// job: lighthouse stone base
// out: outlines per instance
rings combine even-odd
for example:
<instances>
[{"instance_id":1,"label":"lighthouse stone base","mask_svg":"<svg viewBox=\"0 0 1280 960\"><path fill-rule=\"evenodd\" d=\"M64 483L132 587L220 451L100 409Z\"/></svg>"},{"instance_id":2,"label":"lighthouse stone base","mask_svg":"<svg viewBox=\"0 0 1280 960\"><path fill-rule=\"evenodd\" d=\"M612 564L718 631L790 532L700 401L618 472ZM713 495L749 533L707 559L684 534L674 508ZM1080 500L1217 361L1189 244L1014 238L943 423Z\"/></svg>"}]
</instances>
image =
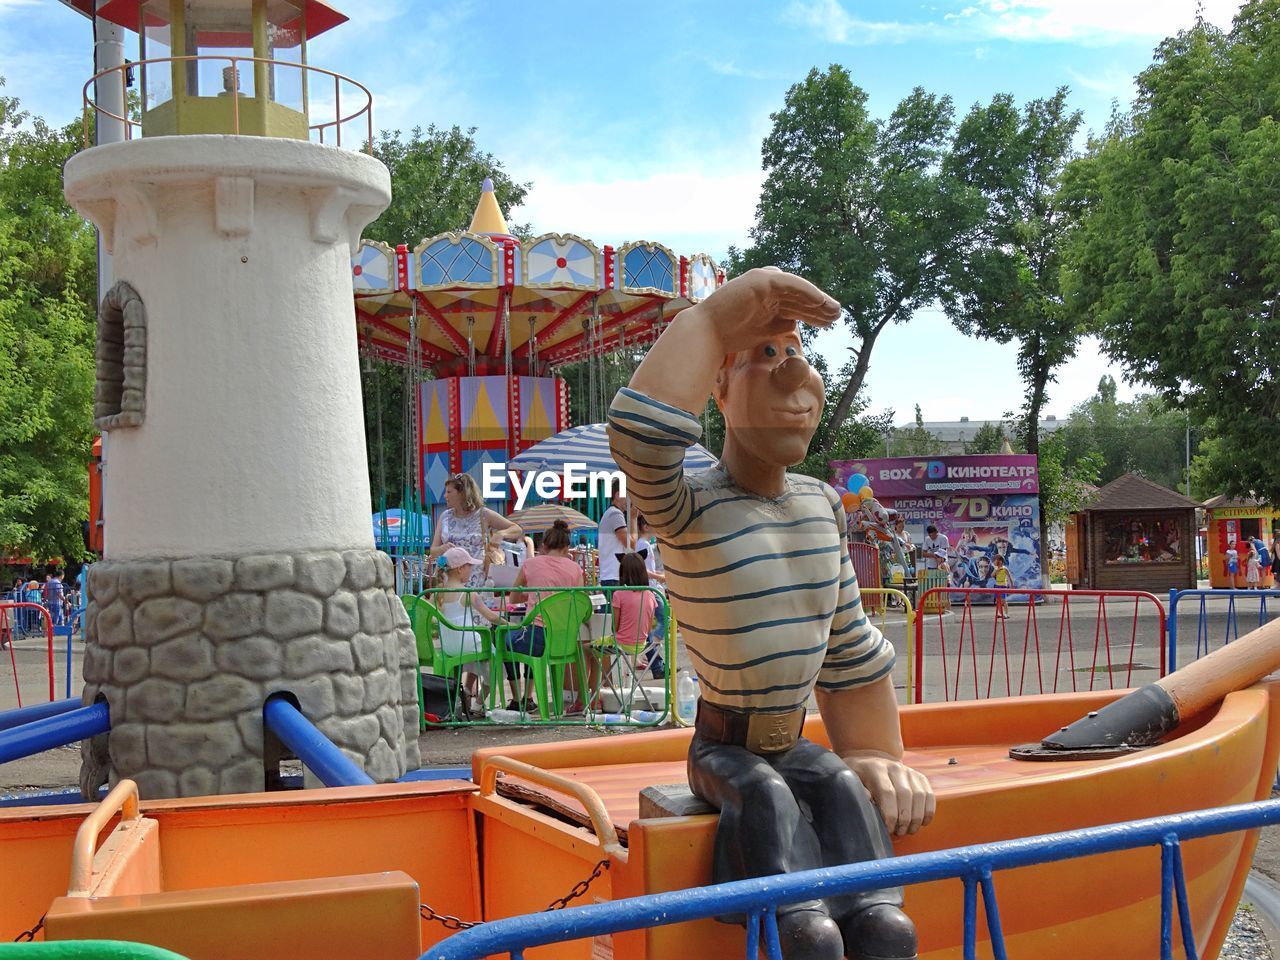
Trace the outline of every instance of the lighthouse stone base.
<instances>
[{"instance_id":1,"label":"lighthouse stone base","mask_svg":"<svg viewBox=\"0 0 1280 960\"><path fill-rule=\"evenodd\" d=\"M83 702L108 701L112 730L82 745L81 788L87 798L96 798L99 785L126 777L135 780L144 799L258 791L265 789L263 703L273 693L290 693L309 720L378 782L392 781L419 765L416 639L396 593L391 558L373 549L171 559L104 560L89 569Z\"/></svg>"}]
</instances>

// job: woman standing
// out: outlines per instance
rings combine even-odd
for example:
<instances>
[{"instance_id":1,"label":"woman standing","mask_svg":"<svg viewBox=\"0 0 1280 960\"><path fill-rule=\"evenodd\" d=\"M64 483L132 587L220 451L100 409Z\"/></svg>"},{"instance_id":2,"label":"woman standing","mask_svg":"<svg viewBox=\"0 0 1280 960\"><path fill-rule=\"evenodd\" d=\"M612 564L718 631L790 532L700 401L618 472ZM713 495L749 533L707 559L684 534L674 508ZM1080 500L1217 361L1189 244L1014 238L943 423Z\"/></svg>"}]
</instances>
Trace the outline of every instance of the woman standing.
<instances>
[{"instance_id":1,"label":"woman standing","mask_svg":"<svg viewBox=\"0 0 1280 960\"><path fill-rule=\"evenodd\" d=\"M483 586L492 555L496 552L500 554L503 541L520 541L524 535L519 526L491 509L484 507L479 487L474 478L467 474L458 474L446 480L444 493L447 507L441 513L435 526L430 553L431 558L441 556L451 547L462 547L469 554L483 559L483 564L473 569L465 586L473 588Z\"/></svg>"}]
</instances>

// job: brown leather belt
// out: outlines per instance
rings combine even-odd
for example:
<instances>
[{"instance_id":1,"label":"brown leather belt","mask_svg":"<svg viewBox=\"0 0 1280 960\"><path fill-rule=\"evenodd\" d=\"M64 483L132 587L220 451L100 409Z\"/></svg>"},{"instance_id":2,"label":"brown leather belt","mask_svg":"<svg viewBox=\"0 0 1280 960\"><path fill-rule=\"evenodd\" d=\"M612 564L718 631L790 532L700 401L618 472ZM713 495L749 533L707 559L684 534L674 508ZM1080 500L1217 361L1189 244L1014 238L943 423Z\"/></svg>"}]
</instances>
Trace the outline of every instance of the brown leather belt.
<instances>
[{"instance_id":1,"label":"brown leather belt","mask_svg":"<svg viewBox=\"0 0 1280 960\"><path fill-rule=\"evenodd\" d=\"M794 747L802 732L806 711L803 707L784 713L745 713L724 709L700 698L695 723L696 731L709 739L728 745L741 746L755 754L768 754L784 752Z\"/></svg>"}]
</instances>

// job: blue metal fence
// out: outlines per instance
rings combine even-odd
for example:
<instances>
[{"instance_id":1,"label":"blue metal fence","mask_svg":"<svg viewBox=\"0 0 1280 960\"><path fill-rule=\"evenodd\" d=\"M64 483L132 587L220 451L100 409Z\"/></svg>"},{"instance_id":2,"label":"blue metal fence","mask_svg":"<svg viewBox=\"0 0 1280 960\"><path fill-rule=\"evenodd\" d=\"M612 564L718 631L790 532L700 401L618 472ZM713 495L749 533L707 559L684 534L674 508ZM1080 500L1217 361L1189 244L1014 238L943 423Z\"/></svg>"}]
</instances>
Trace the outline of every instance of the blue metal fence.
<instances>
[{"instance_id":1,"label":"blue metal fence","mask_svg":"<svg viewBox=\"0 0 1280 960\"><path fill-rule=\"evenodd\" d=\"M1170 595L1167 630L1168 636L1168 669L1170 673L1178 667L1177 646L1180 633L1179 618L1179 603L1189 597L1196 599L1196 648L1194 659L1207 655L1218 640L1223 646L1241 636L1240 622L1242 618L1245 624L1244 633L1263 625L1280 612L1280 590L1187 589L1183 590L1172 589ZM1210 613L1220 609L1225 615L1221 637L1216 637L1210 623ZM1222 598L1226 599L1225 608L1210 604L1210 598Z\"/></svg>"},{"instance_id":2,"label":"blue metal fence","mask_svg":"<svg viewBox=\"0 0 1280 960\"><path fill-rule=\"evenodd\" d=\"M981 893L986 931L995 960L1008 960L994 878L997 871L1151 846L1161 849L1160 960L1173 960L1174 916L1176 911L1185 960L1197 960L1181 854L1182 841L1262 827L1280 822L1280 799L894 858L890 859L671 892L489 922L443 940L422 955L421 960L475 960L503 953L520 960L531 947L732 914L748 916L745 960L754 960L762 941L770 960L781 960L775 913L781 905L895 886L959 878L963 883L963 955L966 960L976 959L979 933L978 900Z\"/></svg>"}]
</instances>

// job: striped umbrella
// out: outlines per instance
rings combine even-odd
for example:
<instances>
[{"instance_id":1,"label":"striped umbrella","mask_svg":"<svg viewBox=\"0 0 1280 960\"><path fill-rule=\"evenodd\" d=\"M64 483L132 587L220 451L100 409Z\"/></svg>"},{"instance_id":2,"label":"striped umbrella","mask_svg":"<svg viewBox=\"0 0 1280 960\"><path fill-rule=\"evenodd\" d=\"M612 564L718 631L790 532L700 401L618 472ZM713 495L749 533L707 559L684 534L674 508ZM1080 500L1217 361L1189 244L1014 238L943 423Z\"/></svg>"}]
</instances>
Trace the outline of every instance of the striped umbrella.
<instances>
[{"instance_id":1,"label":"striped umbrella","mask_svg":"<svg viewBox=\"0 0 1280 960\"><path fill-rule=\"evenodd\" d=\"M611 454L604 424L588 424L567 429L535 444L507 462L510 469L526 471L540 470L561 473L566 463L583 464L587 470L610 471L619 469ZM704 447L695 443L686 450L684 468L690 471L706 470L715 465L717 459Z\"/></svg>"},{"instance_id":2,"label":"striped umbrella","mask_svg":"<svg viewBox=\"0 0 1280 960\"><path fill-rule=\"evenodd\" d=\"M518 524L526 534L545 532L550 529L557 520L564 520L573 531L596 527L596 522L580 512L562 504L548 503L534 506L513 513L507 518Z\"/></svg>"}]
</instances>

